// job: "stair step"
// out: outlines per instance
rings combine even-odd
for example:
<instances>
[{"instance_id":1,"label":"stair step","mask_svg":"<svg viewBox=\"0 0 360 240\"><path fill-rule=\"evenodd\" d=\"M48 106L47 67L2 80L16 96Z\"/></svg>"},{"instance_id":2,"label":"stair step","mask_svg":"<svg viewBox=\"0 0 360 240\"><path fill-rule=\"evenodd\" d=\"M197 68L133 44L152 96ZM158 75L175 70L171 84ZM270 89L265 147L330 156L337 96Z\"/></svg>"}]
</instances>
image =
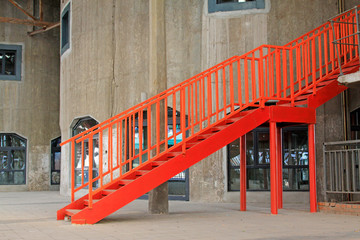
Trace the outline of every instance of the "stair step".
<instances>
[{"instance_id":1,"label":"stair step","mask_svg":"<svg viewBox=\"0 0 360 240\"><path fill-rule=\"evenodd\" d=\"M102 195L106 196L116 191L116 189L103 189L102 191Z\"/></svg>"},{"instance_id":2,"label":"stair step","mask_svg":"<svg viewBox=\"0 0 360 240\"><path fill-rule=\"evenodd\" d=\"M209 130L214 133L217 132L218 132L226 128L228 125L221 125L213 127Z\"/></svg>"},{"instance_id":3,"label":"stair step","mask_svg":"<svg viewBox=\"0 0 360 240\"><path fill-rule=\"evenodd\" d=\"M304 92L304 94L313 94L313 88L310 89ZM324 87L326 86L324 85L322 86L318 86L316 87L316 91L318 91Z\"/></svg>"},{"instance_id":4,"label":"stair step","mask_svg":"<svg viewBox=\"0 0 360 240\"><path fill-rule=\"evenodd\" d=\"M137 170L135 173L136 176L141 176L149 172L151 170Z\"/></svg>"},{"instance_id":5,"label":"stair step","mask_svg":"<svg viewBox=\"0 0 360 240\"><path fill-rule=\"evenodd\" d=\"M208 133L206 134L202 134L197 137L199 140L204 140L208 138L209 137L213 136L213 133Z\"/></svg>"},{"instance_id":6,"label":"stair step","mask_svg":"<svg viewBox=\"0 0 360 240\"><path fill-rule=\"evenodd\" d=\"M167 162L167 161L163 159L158 159L160 160L153 161L152 163L154 167L157 167Z\"/></svg>"},{"instance_id":7,"label":"stair step","mask_svg":"<svg viewBox=\"0 0 360 240\"><path fill-rule=\"evenodd\" d=\"M191 143L186 143L186 149L188 149L198 144L200 142L189 142Z\"/></svg>"},{"instance_id":8,"label":"stair step","mask_svg":"<svg viewBox=\"0 0 360 240\"><path fill-rule=\"evenodd\" d=\"M359 67L359 65L350 65L348 66L342 68L344 69L342 69L345 74L347 74L357 71Z\"/></svg>"},{"instance_id":9,"label":"stair step","mask_svg":"<svg viewBox=\"0 0 360 240\"><path fill-rule=\"evenodd\" d=\"M85 199L84 201L84 205L87 206L89 205L89 199ZM101 200L99 199L94 199L92 200L93 204Z\"/></svg>"},{"instance_id":10,"label":"stair step","mask_svg":"<svg viewBox=\"0 0 360 240\"><path fill-rule=\"evenodd\" d=\"M307 100L309 96L313 95L309 93L307 94L303 94L295 98L294 101L297 102L304 100Z\"/></svg>"},{"instance_id":11,"label":"stair step","mask_svg":"<svg viewBox=\"0 0 360 240\"><path fill-rule=\"evenodd\" d=\"M82 210L83 209L67 209L66 208L65 213L67 216L72 216L76 214Z\"/></svg>"},{"instance_id":12,"label":"stair step","mask_svg":"<svg viewBox=\"0 0 360 240\"><path fill-rule=\"evenodd\" d=\"M168 152L167 154L168 158L170 156L171 157L175 157L182 154L182 152Z\"/></svg>"},{"instance_id":13,"label":"stair step","mask_svg":"<svg viewBox=\"0 0 360 240\"><path fill-rule=\"evenodd\" d=\"M317 84L318 87L321 87L326 86L332 82L336 80L332 80L330 81L323 81Z\"/></svg>"},{"instance_id":14,"label":"stair step","mask_svg":"<svg viewBox=\"0 0 360 240\"><path fill-rule=\"evenodd\" d=\"M121 179L120 181L119 179L119 184L120 186L124 186L134 181L135 180L129 179Z\"/></svg>"}]
</instances>

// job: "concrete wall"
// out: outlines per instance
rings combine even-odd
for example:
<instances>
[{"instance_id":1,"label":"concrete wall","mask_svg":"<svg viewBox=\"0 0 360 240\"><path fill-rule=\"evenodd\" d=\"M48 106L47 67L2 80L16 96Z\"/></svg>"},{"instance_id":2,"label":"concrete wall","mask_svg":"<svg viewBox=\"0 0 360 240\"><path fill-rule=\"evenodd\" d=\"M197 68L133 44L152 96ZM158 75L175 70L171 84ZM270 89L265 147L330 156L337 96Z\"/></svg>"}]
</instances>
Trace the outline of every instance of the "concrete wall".
<instances>
[{"instance_id":1,"label":"concrete wall","mask_svg":"<svg viewBox=\"0 0 360 240\"><path fill-rule=\"evenodd\" d=\"M71 6L71 48L61 56L61 114L60 123L62 135L65 139L70 138L70 126L75 118L90 115L100 122L127 109L141 102L141 94L149 96L149 4L147 0L108 1L104 5L103 1L70 1ZM166 1L165 10L167 35L166 33L168 77L168 88L200 72L201 20L202 1L188 1L192 8L177 1ZM62 164L62 193L67 194L69 189L69 162ZM68 150L67 145L62 151L62 156L68 157ZM64 7L69 1L64 1L61 6Z\"/></svg>"},{"instance_id":2,"label":"concrete wall","mask_svg":"<svg viewBox=\"0 0 360 240\"><path fill-rule=\"evenodd\" d=\"M140 102L142 93L148 94L149 79L149 4L147 0L99 1L71 0L71 48L61 56L61 97L60 118L61 134L65 140L70 137L70 127L75 118L90 115L100 122ZM338 13L337 0L266 0L267 8L257 11L238 11L230 13L207 14L207 0L188 0L184 1L166 0L165 4L166 30L167 86L170 87L234 55L241 55L263 44L282 45L311 30ZM194 166L190 170L190 200L195 201L208 201L212 202L235 201L239 193L227 192L227 181L226 150L222 149ZM336 122L341 120L339 97L318 109L317 148L325 140L341 137L341 130L335 129ZM69 193L69 161L63 161L61 191L64 195ZM62 149L62 159L69 159L68 147ZM61 8L68 4L69 0L62 0ZM325 131L325 126L334 126L334 129Z\"/></svg>"},{"instance_id":3,"label":"concrete wall","mask_svg":"<svg viewBox=\"0 0 360 240\"><path fill-rule=\"evenodd\" d=\"M23 46L22 73L22 77L21 81L6 81L0 80L0 132L5 133L15 133L27 139L27 162L26 168L27 172L26 185L0 186L0 191L5 190L48 190L51 188L50 183L50 144L51 140L60 136L59 122L59 28L30 37L26 33L34 30L32 26L4 23L0 23L0 43L11 44L20 44ZM44 21L56 22L59 18L59 2L56 0L47 0L42 2L44 3ZM2 1L0 11L0 16L5 17L12 17L26 19L25 15L7 1ZM33 13L33 0L16 1L23 6L28 12Z\"/></svg>"}]
</instances>

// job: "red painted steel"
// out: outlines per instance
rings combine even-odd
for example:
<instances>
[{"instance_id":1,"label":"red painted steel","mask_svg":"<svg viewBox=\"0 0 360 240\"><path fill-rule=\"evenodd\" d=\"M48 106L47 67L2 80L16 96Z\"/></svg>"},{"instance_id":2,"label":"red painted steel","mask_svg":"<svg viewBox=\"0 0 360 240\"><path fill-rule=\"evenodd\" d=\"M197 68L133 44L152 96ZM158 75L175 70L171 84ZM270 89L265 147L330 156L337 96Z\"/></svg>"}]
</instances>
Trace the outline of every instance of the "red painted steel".
<instances>
[{"instance_id":1,"label":"red painted steel","mask_svg":"<svg viewBox=\"0 0 360 240\"><path fill-rule=\"evenodd\" d=\"M280 126L279 128L278 126L276 135L277 137L276 142L277 140L277 153L276 153L278 165L278 209L282 209L283 207L283 178L282 169L283 171L282 165L283 161L282 156L282 134Z\"/></svg>"},{"instance_id":2,"label":"red painted steel","mask_svg":"<svg viewBox=\"0 0 360 240\"><path fill-rule=\"evenodd\" d=\"M316 173L315 152L315 125L313 124L309 124L308 127L308 136L309 156L309 182L310 202L310 212L317 212L316 182Z\"/></svg>"},{"instance_id":3,"label":"red painted steel","mask_svg":"<svg viewBox=\"0 0 360 240\"><path fill-rule=\"evenodd\" d=\"M270 135L270 188L271 208L271 213L273 214L277 214L278 212L278 169L278 164L276 156L277 154L277 147L276 149L277 141L276 135L277 129L276 122L270 121L270 131L269 129Z\"/></svg>"},{"instance_id":4,"label":"red painted steel","mask_svg":"<svg viewBox=\"0 0 360 240\"><path fill-rule=\"evenodd\" d=\"M246 135L244 135L240 137L240 211L246 211Z\"/></svg>"},{"instance_id":5,"label":"red painted steel","mask_svg":"<svg viewBox=\"0 0 360 240\"><path fill-rule=\"evenodd\" d=\"M142 192L158 185L167 177L173 177L168 174L161 176L149 174L155 170L171 164L164 164L179 158L178 153L188 160L190 154L195 154L191 163L201 160L199 154L193 153L192 148L199 145L194 141L199 138L206 142L216 135L212 130L219 131L218 144L205 147L212 151L225 144L229 138L234 139L245 134L245 131L227 132L222 122L229 122L231 126L241 122L244 126L251 125L254 129L257 123L271 119L272 145L272 170L271 205L272 213L276 213L278 208L277 199L281 200L280 175L280 167L275 167L280 161L276 159L278 148L273 144L280 140L276 136L276 122L315 123L315 108L322 104L346 88L337 84L336 80L340 72L339 63L346 74L359 68L353 64L359 61L357 46L349 45L337 48L332 41L333 31L329 22L283 46L263 45L241 56L235 56L111 118L63 142L61 147L69 143L71 158L71 203L68 208L85 209L92 208L96 213L95 207L106 208L101 202L112 195L110 189L121 181L121 188L133 186L145 176L153 176L149 183L144 182L145 186L139 188L132 188L134 192L127 197L125 202L132 200ZM355 15L353 10L336 17L333 21L354 23ZM352 33L343 29L341 23L335 23L335 39L342 39L343 35ZM251 118L241 112L258 107L257 115L260 120ZM81 190L88 190L88 195L75 201L75 193ZM72 216L75 222L93 222L75 216L85 216L80 212ZM266 107L265 103L271 100L277 102L278 107ZM64 210L59 210L58 219L64 216ZM180 168L175 168L170 173L175 175ZM357 37L347 41L358 42ZM247 116L244 121L234 116L243 117ZM80 164L82 168L75 170L75 166ZM300 108L295 106L307 106L307 108ZM102 199L95 203L93 199ZM340 56L335 55L338 49ZM224 132L230 135L225 137ZM172 128L172 132L166 132ZM88 166L85 166L87 158ZM134 183L128 183L131 179Z\"/></svg>"}]
</instances>

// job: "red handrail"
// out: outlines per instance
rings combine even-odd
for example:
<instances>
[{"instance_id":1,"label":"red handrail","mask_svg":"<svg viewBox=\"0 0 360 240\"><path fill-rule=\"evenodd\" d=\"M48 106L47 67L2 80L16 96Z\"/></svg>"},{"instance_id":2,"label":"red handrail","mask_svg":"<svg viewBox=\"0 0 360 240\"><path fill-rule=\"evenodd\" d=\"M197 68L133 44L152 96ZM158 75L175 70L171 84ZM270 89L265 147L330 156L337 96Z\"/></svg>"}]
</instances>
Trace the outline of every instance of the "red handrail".
<instances>
[{"instance_id":1,"label":"red handrail","mask_svg":"<svg viewBox=\"0 0 360 240\"><path fill-rule=\"evenodd\" d=\"M109 186L113 180L124 178L133 174L145 164L160 156L179 149L184 154L186 150L186 145L189 140L216 125L218 121L231 117L236 112L241 111L249 107L264 107L266 101L289 101L293 107L295 98L311 88L316 92L316 84L322 81L325 76L339 69L339 61L343 64L358 58L357 46L349 45L336 49L337 45L333 45L333 30L328 22L284 46L263 45L241 56L235 56L113 117L63 142L61 146L71 142L72 188L71 200L74 201L76 192L87 187L89 192L89 207L92 208L92 196L101 190ZM340 23L335 23L335 39L354 33L354 29L344 29ZM355 15L352 10L333 19L337 21L355 23ZM355 37L347 41L353 43L358 43ZM339 49L340 57L335 54ZM82 166L77 169L75 165Z\"/></svg>"}]
</instances>

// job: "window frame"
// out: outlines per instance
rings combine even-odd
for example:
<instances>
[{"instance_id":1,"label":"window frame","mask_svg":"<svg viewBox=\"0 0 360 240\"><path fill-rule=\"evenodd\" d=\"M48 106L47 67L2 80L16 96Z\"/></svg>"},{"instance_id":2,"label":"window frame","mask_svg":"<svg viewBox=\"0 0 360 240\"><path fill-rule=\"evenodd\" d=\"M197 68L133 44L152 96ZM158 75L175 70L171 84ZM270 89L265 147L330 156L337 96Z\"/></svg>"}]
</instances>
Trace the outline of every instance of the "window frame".
<instances>
[{"instance_id":1,"label":"window frame","mask_svg":"<svg viewBox=\"0 0 360 240\"><path fill-rule=\"evenodd\" d=\"M5 64L5 60L0 67L1 69L0 71L0 80L6 80L17 81L21 81L22 71L22 45L14 44L0 44L0 54L1 52L10 51L15 51L15 75L9 75L3 74L1 73L2 71L3 65Z\"/></svg>"},{"instance_id":2,"label":"window frame","mask_svg":"<svg viewBox=\"0 0 360 240\"><path fill-rule=\"evenodd\" d=\"M61 55L67 51L70 47L70 42L71 36L70 38L71 32L71 14L70 3L72 2L69 2L64 8L61 14L61 36L60 43Z\"/></svg>"},{"instance_id":3,"label":"window frame","mask_svg":"<svg viewBox=\"0 0 360 240\"><path fill-rule=\"evenodd\" d=\"M60 176L61 168L61 156L60 159L60 170L55 170L55 153L60 152L61 155L61 147L57 145L55 146L54 147L54 142L59 141L59 139L61 143L61 136L60 136L56 138L51 140L51 159L50 180L50 184L53 185L60 185L60 181L59 183L53 182L53 173L59 173Z\"/></svg>"},{"instance_id":4,"label":"window frame","mask_svg":"<svg viewBox=\"0 0 360 240\"><path fill-rule=\"evenodd\" d=\"M20 150L24 151L24 158L25 156L24 163L24 168L22 169L11 169L10 167L6 169L0 169L0 173L3 172L23 172L23 174L24 178L23 183L15 183L15 181L12 183L4 184L0 182L0 186L21 185L26 185L27 175L27 139L15 133L0 133L0 138L2 134L3 135L10 135L10 136L18 138L25 143L25 147L19 146L9 146L1 147L0 145L0 151L8 152L7 157L7 159L9 159L10 152L15 150L20 151ZM11 162L8 160L7 165L10 166L11 166Z\"/></svg>"},{"instance_id":5,"label":"window frame","mask_svg":"<svg viewBox=\"0 0 360 240\"><path fill-rule=\"evenodd\" d=\"M71 136L73 137L99 124L99 121L98 121L94 118L90 116L86 116L80 118L74 119L72 124L71 125ZM78 165L80 160L82 161L82 152L81 148L78 148L80 144L78 145L76 142L75 147L75 154L74 169L75 179L74 184L73 182L75 188L81 185L82 185L82 179L84 179L84 183L89 180L88 179L89 174L88 171L88 167L84 167L84 176L81 175L82 171L82 167L78 168L77 165ZM93 123L91 123L87 126L88 128L78 132L76 132L79 126L84 122L90 122L88 121L93 121ZM99 169L97 166L93 166L93 178L95 178L99 173ZM80 176L81 176L80 182L77 181L77 172L80 172ZM93 187L98 187L97 182L93 182ZM93 141L97 141L97 137L94 136ZM93 152L95 148L96 147L94 143L93 148ZM88 140L83 142L88 144ZM80 165L82 164L84 163L80 163ZM85 160L85 155L84 158Z\"/></svg>"},{"instance_id":6,"label":"window frame","mask_svg":"<svg viewBox=\"0 0 360 240\"><path fill-rule=\"evenodd\" d=\"M230 2L220 3L219 4L217 0L208 0L208 12L209 14L217 12L227 12L243 10L256 9L265 9L265 0L258 0L242 2Z\"/></svg>"},{"instance_id":7,"label":"window frame","mask_svg":"<svg viewBox=\"0 0 360 240\"><path fill-rule=\"evenodd\" d=\"M269 128L259 127L245 135L247 136L252 132L253 144L252 150L253 152L253 163L248 165L248 158L246 166L247 172L247 179L249 176L248 171L251 170L262 169L265 171L270 171L270 163L260 163L258 154L259 152L258 139L258 135L262 133L269 133ZM231 142L227 147L227 188L228 192L237 192L240 190L231 189L231 182L232 178L230 178L230 174L233 169L237 172L240 172L240 166L232 166L230 162L230 148ZM282 151L283 161L282 160L283 171L289 169L308 169L310 165L285 165L284 162L285 149L286 148L282 147ZM303 131L307 133L307 127L303 125L302 126L284 127L282 133L282 145L284 145L284 135L286 132L297 131ZM284 187L284 191L291 192L308 192L308 189L285 189ZM249 189L249 184L247 184L247 191L257 192L262 191L268 191L271 189ZM246 156L248 156L248 148ZM270 186L267 187L270 188Z\"/></svg>"}]
</instances>

